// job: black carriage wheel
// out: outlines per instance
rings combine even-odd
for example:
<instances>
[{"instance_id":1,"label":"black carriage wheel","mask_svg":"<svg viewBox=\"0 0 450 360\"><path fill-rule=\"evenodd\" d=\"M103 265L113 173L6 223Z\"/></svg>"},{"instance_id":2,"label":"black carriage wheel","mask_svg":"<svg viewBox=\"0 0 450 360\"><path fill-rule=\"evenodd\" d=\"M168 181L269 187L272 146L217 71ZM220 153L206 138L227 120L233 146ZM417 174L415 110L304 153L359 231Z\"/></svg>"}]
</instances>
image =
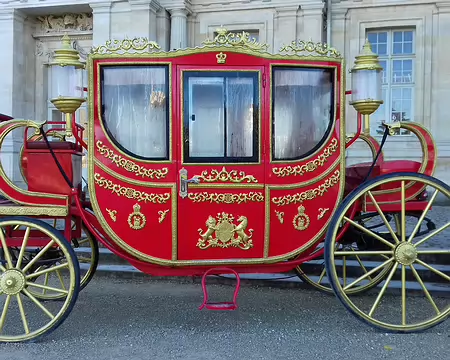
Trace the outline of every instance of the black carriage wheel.
<instances>
[{"instance_id":1,"label":"black carriage wheel","mask_svg":"<svg viewBox=\"0 0 450 360\"><path fill-rule=\"evenodd\" d=\"M21 342L35 340L54 331L69 316L78 297L80 282L79 264L73 249L61 233L46 223L36 218L18 217L5 217L0 220L0 241L2 250L2 261L0 267L0 342ZM42 275L56 270L54 266L43 270L42 265L51 262L55 258L68 260L56 268L66 270L69 280L67 289L49 287L44 285L36 285L33 279ZM44 288L64 294L64 300L60 302L55 302L44 304L28 290L35 287ZM6 230L11 228L25 228L23 239L20 247L7 247L8 234ZM31 231L39 231L45 240L47 245L38 248L34 245L29 245ZM24 253L34 253L33 257L27 257Z\"/></svg>"},{"instance_id":2,"label":"black carriage wheel","mask_svg":"<svg viewBox=\"0 0 450 360\"><path fill-rule=\"evenodd\" d=\"M444 321L450 314L450 300L444 296L439 296L439 288L450 286L450 277L441 266L448 263L450 255L450 246L442 244L442 232L450 227L450 219L446 219L442 226L438 226L424 237L419 231L420 226L439 193L450 202L450 187L443 182L427 175L414 173L395 173L380 176L362 184L348 195L334 214L326 235L325 246L325 258L327 275L334 292L343 305L355 316L362 321L384 331L408 333L426 330ZM391 263L391 269L382 286L378 289L376 297L349 297L346 291L363 279L358 279L346 286L342 286L336 272L335 260L347 253L335 250L336 235L341 224L346 222L358 229L358 225L346 217L347 210L356 202L363 198L370 199L381 215L383 211L373 195L379 186L391 182L402 185L397 189L401 196L399 217L399 225L402 230L398 236L393 236L391 242L368 231L365 232L372 238L372 245L362 252L366 256L384 254L387 260L373 269L379 269ZM426 208L422 211L418 221L410 227L406 222L406 202L405 191L407 182L419 183L426 187L429 200ZM440 281L440 286L427 285L422 278L433 276L432 281ZM393 292L400 292L399 297L385 291L389 288ZM418 291L424 296L416 297L410 295ZM393 278L398 269L400 274ZM392 234L393 229L386 225ZM429 265L435 261L437 265Z\"/></svg>"}]
</instances>

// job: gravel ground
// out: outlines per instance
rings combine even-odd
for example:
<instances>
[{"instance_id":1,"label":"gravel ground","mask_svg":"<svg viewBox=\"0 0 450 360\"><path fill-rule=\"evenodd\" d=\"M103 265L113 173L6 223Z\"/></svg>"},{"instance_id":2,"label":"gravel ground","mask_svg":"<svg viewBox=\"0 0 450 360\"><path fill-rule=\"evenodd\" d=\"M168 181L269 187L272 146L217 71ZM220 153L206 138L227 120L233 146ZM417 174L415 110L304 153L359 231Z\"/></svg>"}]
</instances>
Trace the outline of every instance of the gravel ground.
<instances>
[{"instance_id":1,"label":"gravel ground","mask_svg":"<svg viewBox=\"0 0 450 360\"><path fill-rule=\"evenodd\" d=\"M239 299L240 310L229 312L197 311L202 299L201 287L197 284L116 279L97 278L82 292L70 317L54 332L39 343L29 344L1 344L0 358L9 360L72 359L95 360L124 358L133 360L168 359L200 360L247 359L328 359L365 360L376 359L441 360L447 358L450 348L450 320L421 334L395 335L378 331L362 323L348 313L335 297L323 295L315 291L270 288L243 287ZM227 286L211 285L210 292L214 295L220 295L222 300L231 294L233 289ZM398 310L398 298L390 308ZM412 304L422 300L418 297Z\"/></svg>"}]
</instances>

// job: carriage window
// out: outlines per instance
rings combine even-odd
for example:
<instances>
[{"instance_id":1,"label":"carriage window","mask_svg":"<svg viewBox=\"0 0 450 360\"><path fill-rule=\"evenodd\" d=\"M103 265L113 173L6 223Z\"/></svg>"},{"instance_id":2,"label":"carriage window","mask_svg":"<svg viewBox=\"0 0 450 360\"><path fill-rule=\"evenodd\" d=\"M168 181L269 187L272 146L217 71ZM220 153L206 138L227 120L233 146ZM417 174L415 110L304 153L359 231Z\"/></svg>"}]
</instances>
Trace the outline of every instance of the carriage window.
<instances>
[{"instance_id":1,"label":"carriage window","mask_svg":"<svg viewBox=\"0 0 450 360\"><path fill-rule=\"evenodd\" d=\"M273 160L292 160L307 156L317 150L331 131L332 123L334 99L333 88L333 69L321 69L278 67L273 69L272 77L273 81L273 118L272 131L273 137L272 156Z\"/></svg>"},{"instance_id":2,"label":"carriage window","mask_svg":"<svg viewBox=\"0 0 450 360\"><path fill-rule=\"evenodd\" d=\"M167 160L169 152L169 133L168 66L102 66L102 115L105 126L109 134L119 147L137 157L158 160Z\"/></svg>"},{"instance_id":3,"label":"carriage window","mask_svg":"<svg viewBox=\"0 0 450 360\"><path fill-rule=\"evenodd\" d=\"M184 72L183 80L184 112L184 162L217 162L221 163L236 162L255 162L259 161L258 145L259 131L258 127L259 109L258 72Z\"/></svg>"}]
</instances>

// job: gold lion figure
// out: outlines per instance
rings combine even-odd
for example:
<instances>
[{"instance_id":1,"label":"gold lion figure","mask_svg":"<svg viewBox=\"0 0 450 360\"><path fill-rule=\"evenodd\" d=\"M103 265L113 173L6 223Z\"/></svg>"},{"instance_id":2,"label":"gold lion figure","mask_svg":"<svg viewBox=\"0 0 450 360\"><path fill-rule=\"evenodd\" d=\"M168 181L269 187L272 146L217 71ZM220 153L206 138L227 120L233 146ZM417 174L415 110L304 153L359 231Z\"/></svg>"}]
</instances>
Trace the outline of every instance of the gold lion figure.
<instances>
[{"instance_id":1,"label":"gold lion figure","mask_svg":"<svg viewBox=\"0 0 450 360\"><path fill-rule=\"evenodd\" d=\"M213 238L212 239L212 234L217 230L216 225L217 223L215 218L211 216L210 215L205 223L207 229L202 235L202 230L200 227L198 230L199 234L202 238L198 240L197 246L201 248L206 248L208 247L207 243L208 241L212 242Z\"/></svg>"},{"instance_id":2,"label":"gold lion figure","mask_svg":"<svg viewBox=\"0 0 450 360\"><path fill-rule=\"evenodd\" d=\"M238 236L238 240L239 240L238 244L242 244L242 248L244 249L248 249L252 247L253 247L252 240L251 240L253 233L253 229L249 229L248 232L251 234L249 235L246 234L245 231L248 225L248 221L246 217L244 216L240 216L237 221L240 223L235 227L234 231Z\"/></svg>"}]
</instances>

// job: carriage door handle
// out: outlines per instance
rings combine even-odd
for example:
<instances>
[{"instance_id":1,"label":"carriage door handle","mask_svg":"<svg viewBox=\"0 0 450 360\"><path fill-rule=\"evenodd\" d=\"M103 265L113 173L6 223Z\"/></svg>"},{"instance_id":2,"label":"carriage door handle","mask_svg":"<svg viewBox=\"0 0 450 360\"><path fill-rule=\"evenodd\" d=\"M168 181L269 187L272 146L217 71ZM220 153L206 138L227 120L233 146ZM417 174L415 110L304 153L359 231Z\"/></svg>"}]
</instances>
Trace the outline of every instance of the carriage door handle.
<instances>
[{"instance_id":1,"label":"carriage door handle","mask_svg":"<svg viewBox=\"0 0 450 360\"><path fill-rule=\"evenodd\" d=\"M179 172L180 185L179 194L180 198L184 198L187 196L188 192L188 184L191 183L197 184L201 182L200 181L197 177L194 177L190 179L188 179L188 173L186 169L182 168Z\"/></svg>"}]
</instances>

